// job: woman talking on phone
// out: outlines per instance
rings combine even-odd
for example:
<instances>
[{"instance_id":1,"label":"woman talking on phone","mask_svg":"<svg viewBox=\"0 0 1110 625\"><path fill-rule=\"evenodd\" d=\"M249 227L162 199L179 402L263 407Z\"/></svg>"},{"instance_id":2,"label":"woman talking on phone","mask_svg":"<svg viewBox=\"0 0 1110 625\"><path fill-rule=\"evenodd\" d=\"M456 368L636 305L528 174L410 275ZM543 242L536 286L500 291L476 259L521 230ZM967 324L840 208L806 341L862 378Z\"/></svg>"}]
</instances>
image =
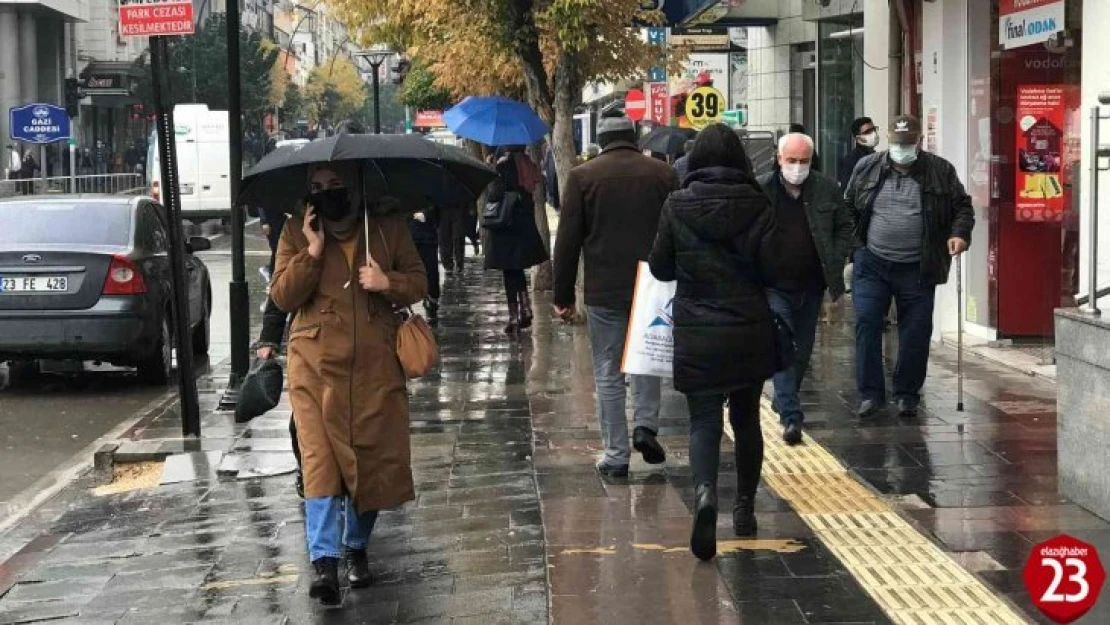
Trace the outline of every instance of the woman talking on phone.
<instances>
[{"instance_id":1,"label":"woman talking on phone","mask_svg":"<svg viewBox=\"0 0 1110 625\"><path fill-rule=\"evenodd\" d=\"M309 554L316 573L309 594L327 606L340 603L339 560L346 558L348 583L355 589L371 583L365 548L379 511L415 499L411 469L406 379L396 354L397 319L393 307L412 305L426 296L427 286L424 266L408 232L405 215L389 213L389 200L367 209L357 190L357 172L354 163L317 166L309 172L310 192L304 217L292 217L281 235L270 296L278 307L295 315L288 343L288 382L303 467L306 529Z\"/></svg>"}]
</instances>

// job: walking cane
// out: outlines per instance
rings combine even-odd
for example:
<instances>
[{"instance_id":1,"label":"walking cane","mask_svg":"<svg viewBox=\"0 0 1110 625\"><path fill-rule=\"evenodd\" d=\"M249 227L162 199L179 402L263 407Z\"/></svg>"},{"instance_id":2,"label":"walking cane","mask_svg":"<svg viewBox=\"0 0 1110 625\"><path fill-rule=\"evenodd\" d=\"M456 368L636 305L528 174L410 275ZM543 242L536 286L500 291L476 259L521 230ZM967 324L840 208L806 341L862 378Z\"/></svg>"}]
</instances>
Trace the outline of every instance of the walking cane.
<instances>
[{"instance_id":1,"label":"walking cane","mask_svg":"<svg viewBox=\"0 0 1110 625\"><path fill-rule=\"evenodd\" d=\"M957 355L957 380L958 388L957 392L958 396L957 407L958 412L964 412L963 379L963 370L962 366L963 362L963 325L964 319L962 299L963 292L962 287L962 254L956 256L957 286L958 320Z\"/></svg>"}]
</instances>

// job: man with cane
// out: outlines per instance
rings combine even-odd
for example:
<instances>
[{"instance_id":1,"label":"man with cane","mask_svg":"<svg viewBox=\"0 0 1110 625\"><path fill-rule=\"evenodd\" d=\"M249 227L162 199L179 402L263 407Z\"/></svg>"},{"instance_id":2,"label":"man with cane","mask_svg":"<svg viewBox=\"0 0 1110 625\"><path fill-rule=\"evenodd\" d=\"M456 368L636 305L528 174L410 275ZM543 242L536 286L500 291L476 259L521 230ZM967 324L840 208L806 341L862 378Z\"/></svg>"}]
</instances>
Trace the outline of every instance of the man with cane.
<instances>
[{"instance_id":1,"label":"man with cane","mask_svg":"<svg viewBox=\"0 0 1110 625\"><path fill-rule=\"evenodd\" d=\"M901 417L916 417L927 370L936 286L947 282L953 259L968 250L975 221L972 203L953 166L943 158L921 150L921 124L914 116L897 116L889 134L889 150L864 157L855 168L844 195L858 223L853 260L853 302L856 315L856 379L861 401L857 413L861 418L873 417L887 403L882 345L885 314L893 300L897 308L899 340L897 358L893 374L893 393Z\"/></svg>"}]
</instances>

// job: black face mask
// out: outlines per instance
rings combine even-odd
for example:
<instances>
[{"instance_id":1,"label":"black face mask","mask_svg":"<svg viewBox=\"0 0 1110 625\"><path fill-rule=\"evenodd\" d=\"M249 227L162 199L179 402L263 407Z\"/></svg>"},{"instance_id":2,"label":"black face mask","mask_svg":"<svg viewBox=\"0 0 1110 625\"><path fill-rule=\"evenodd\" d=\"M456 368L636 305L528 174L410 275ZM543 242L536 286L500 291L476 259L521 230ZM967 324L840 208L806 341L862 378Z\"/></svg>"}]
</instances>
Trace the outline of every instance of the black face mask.
<instances>
[{"instance_id":1,"label":"black face mask","mask_svg":"<svg viewBox=\"0 0 1110 625\"><path fill-rule=\"evenodd\" d=\"M315 211L322 219L330 221L340 221L352 214L352 209L347 188L338 188L311 192L307 201L314 207Z\"/></svg>"}]
</instances>

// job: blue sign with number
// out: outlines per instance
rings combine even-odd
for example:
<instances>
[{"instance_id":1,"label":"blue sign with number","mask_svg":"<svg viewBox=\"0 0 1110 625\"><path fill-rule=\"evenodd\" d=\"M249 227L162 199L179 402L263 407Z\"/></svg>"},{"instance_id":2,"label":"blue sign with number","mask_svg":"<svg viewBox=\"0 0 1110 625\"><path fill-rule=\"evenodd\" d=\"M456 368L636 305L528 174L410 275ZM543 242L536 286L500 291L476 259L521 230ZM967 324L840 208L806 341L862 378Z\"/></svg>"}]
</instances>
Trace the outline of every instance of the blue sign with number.
<instances>
[{"instance_id":1,"label":"blue sign with number","mask_svg":"<svg viewBox=\"0 0 1110 625\"><path fill-rule=\"evenodd\" d=\"M70 139L71 127L70 120L64 108L56 105L39 103L35 103L11 108L9 112L9 121L10 137L15 140L36 144L47 144Z\"/></svg>"}]
</instances>

